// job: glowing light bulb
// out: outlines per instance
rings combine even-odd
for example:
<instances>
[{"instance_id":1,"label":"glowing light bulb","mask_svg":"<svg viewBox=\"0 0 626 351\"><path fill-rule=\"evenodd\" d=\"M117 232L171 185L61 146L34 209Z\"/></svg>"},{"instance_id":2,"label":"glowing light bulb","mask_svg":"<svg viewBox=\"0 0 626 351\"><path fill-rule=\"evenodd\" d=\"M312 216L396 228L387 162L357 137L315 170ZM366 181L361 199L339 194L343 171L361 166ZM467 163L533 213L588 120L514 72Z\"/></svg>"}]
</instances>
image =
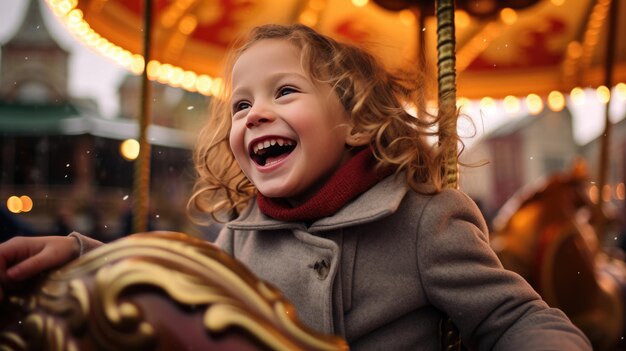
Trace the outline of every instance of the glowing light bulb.
<instances>
[{"instance_id":1,"label":"glowing light bulb","mask_svg":"<svg viewBox=\"0 0 626 351\"><path fill-rule=\"evenodd\" d=\"M19 197L15 196L10 196L7 200L7 201L6 205L8 210L13 213L20 213L22 210L22 202Z\"/></svg>"},{"instance_id":2,"label":"glowing light bulb","mask_svg":"<svg viewBox=\"0 0 626 351\"><path fill-rule=\"evenodd\" d=\"M586 96L584 91L582 88L576 87L577 88L573 88L570 94L572 101L575 105L580 106L586 103Z\"/></svg>"},{"instance_id":3,"label":"glowing light bulb","mask_svg":"<svg viewBox=\"0 0 626 351\"><path fill-rule=\"evenodd\" d=\"M505 8L501 10L500 14L500 18L505 24L510 25L516 22L517 20L517 15L516 11L510 8Z\"/></svg>"},{"instance_id":4,"label":"glowing light bulb","mask_svg":"<svg viewBox=\"0 0 626 351\"><path fill-rule=\"evenodd\" d=\"M22 212L27 212L31 211L33 207L33 203L32 199L28 196L27 195L23 195L19 197L22 207Z\"/></svg>"},{"instance_id":5,"label":"glowing light bulb","mask_svg":"<svg viewBox=\"0 0 626 351\"><path fill-rule=\"evenodd\" d=\"M596 94L599 101L604 104L608 103L610 99L610 90L605 86L599 86L596 90Z\"/></svg>"},{"instance_id":6,"label":"glowing light bulb","mask_svg":"<svg viewBox=\"0 0 626 351\"><path fill-rule=\"evenodd\" d=\"M140 149L140 145L138 141L134 139L127 139L120 144L120 153L124 159L130 161L134 160L138 157Z\"/></svg>"},{"instance_id":7,"label":"glowing light bulb","mask_svg":"<svg viewBox=\"0 0 626 351\"><path fill-rule=\"evenodd\" d=\"M557 112L563 110L565 106L565 98L563 94L561 92L557 91L553 91L549 93L548 98L548 105L550 109Z\"/></svg>"},{"instance_id":8,"label":"glowing light bulb","mask_svg":"<svg viewBox=\"0 0 626 351\"><path fill-rule=\"evenodd\" d=\"M496 104L494 99L490 97L485 97L481 99L480 104L481 109L486 113L492 113L496 111Z\"/></svg>"},{"instance_id":9,"label":"glowing light bulb","mask_svg":"<svg viewBox=\"0 0 626 351\"><path fill-rule=\"evenodd\" d=\"M536 115L540 113L543 109L544 108L543 101L537 94L529 94L526 99L526 103L529 111L531 114Z\"/></svg>"},{"instance_id":10,"label":"glowing light bulb","mask_svg":"<svg viewBox=\"0 0 626 351\"><path fill-rule=\"evenodd\" d=\"M510 96L507 96L503 99L504 109L507 113L512 114L519 112L520 108L520 103L518 98L514 96L508 95Z\"/></svg>"}]
</instances>

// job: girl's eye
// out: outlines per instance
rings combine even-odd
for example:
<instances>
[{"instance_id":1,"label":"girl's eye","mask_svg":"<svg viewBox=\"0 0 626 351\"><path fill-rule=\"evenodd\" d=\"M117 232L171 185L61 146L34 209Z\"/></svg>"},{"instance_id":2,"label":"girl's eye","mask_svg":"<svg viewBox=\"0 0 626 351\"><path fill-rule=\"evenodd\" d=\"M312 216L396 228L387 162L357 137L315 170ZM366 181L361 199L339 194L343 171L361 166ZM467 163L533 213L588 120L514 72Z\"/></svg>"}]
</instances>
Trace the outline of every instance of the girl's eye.
<instances>
[{"instance_id":1,"label":"girl's eye","mask_svg":"<svg viewBox=\"0 0 626 351\"><path fill-rule=\"evenodd\" d=\"M294 88L289 86L286 86L282 87L278 90L277 97L281 97L287 95L298 92L297 89Z\"/></svg>"},{"instance_id":2,"label":"girl's eye","mask_svg":"<svg viewBox=\"0 0 626 351\"><path fill-rule=\"evenodd\" d=\"M250 108L251 106L251 104L249 102L245 101L239 101L235 103L234 103L232 107L233 114L239 111Z\"/></svg>"}]
</instances>

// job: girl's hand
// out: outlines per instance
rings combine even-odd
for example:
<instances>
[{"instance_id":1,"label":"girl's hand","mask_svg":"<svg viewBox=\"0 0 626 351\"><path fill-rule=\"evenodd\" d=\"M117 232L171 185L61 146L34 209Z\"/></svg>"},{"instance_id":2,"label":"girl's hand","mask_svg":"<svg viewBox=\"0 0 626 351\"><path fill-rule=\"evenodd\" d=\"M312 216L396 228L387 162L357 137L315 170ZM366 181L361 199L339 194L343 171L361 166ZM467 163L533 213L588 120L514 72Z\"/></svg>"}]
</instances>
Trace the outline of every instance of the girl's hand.
<instances>
[{"instance_id":1,"label":"girl's hand","mask_svg":"<svg viewBox=\"0 0 626 351\"><path fill-rule=\"evenodd\" d=\"M0 245L0 302L3 298L3 287L8 283L19 281L29 278L41 272L61 265L79 256L80 247L77 241L74 237L61 236L48 236L44 237L15 237Z\"/></svg>"}]
</instances>

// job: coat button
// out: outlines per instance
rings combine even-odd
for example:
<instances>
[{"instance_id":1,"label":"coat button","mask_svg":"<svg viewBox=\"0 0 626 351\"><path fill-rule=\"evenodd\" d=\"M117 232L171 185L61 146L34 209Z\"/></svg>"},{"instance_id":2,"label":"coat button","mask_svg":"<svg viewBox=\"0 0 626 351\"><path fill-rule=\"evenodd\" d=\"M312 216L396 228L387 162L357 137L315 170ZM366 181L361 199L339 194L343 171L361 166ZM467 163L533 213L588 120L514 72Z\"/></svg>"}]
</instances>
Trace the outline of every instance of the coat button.
<instances>
[{"instance_id":1,"label":"coat button","mask_svg":"<svg viewBox=\"0 0 626 351\"><path fill-rule=\"evenodd\" d=\"M330 267L330 263L326 259L322 259L317 261L313 264L308 266L311 268L317 273L317 278L321 280L324 280L328 275Z\"/></svg>"}]
</instances>

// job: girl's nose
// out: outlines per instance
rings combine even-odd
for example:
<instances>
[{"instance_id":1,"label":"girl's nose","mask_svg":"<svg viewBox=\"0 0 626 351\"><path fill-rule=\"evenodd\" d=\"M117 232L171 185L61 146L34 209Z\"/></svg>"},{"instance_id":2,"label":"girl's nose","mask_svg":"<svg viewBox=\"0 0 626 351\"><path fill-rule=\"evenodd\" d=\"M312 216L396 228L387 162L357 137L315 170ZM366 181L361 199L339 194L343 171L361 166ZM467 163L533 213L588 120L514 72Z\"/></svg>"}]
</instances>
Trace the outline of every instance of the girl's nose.
<instances>
[{"instance_id":1,"label":"girl's nose","mask_svg":"<svg viewBox=\"0 0 626 351\"><path fill-rule=\"evenodd\" d=\"M268 111L250 111L250 112L247 117L246 126L249 129L260 125L265 123L269 123L275 120L274 116L272 118L272 114L267 112Z\"/></svg>"}]
</instances>

